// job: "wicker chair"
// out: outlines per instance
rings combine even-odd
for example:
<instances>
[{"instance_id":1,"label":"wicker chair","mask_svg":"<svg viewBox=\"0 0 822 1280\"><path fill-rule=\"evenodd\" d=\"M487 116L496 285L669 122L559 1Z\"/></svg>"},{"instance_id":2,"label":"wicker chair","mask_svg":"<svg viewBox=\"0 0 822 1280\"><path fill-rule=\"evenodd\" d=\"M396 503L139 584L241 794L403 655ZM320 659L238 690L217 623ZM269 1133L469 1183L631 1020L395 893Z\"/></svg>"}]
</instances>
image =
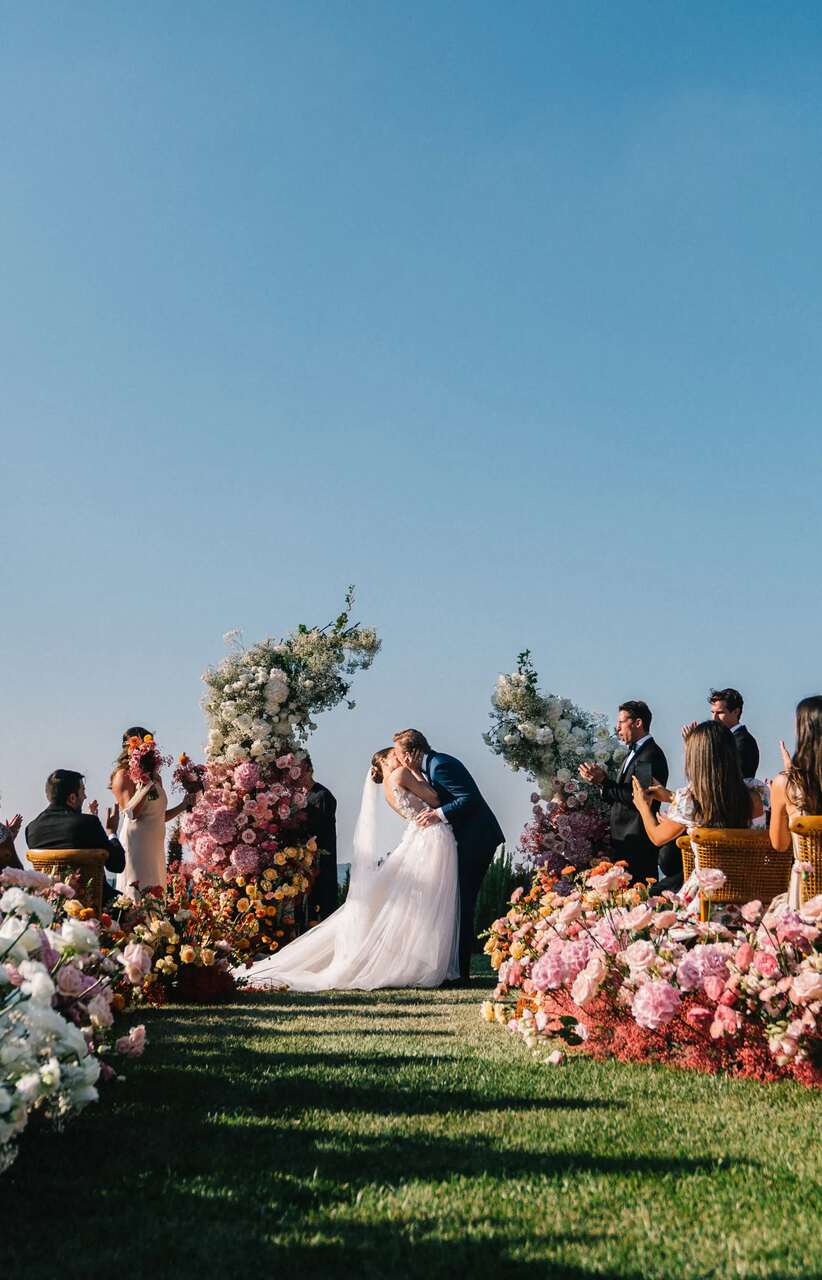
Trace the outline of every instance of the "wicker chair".
<instances>
[{"instance_id":1,"label":"wicker chair","mask_svg":"<svg viewBox=\"0 0 822 1280\"><path fill-rule=\"evenodd\" d=\"M36 871L58 877L63 880L73 877L79 878L78 897L85 906L92 908L98 915L101 911L105 864L110 851L101 849L57 849L53 850L28 850L28 859Z\"/></svg>"},{"instance_id":2,"label":"wicker chair","mask_svg":"<svg viewBox=\"0 0 822 1280\"><path fill-rule=\"evenodd\" d=\"M694 870L695 863L693 849L689 835L683 835L678 838L676 842L681 854L684 880L686 883Z\"/></svg>"},{"instance_id":3,"label":"wicker chair","mask_svg":"<svg viewBox=\"0 0 822 1280\"><path fill-rule=\"evenodd\" d=\"M800 880L800 900L802 904L822 893L822 816L795 816L790 823L790 829L794 836L795 856L797 860L810 864L812 870Z\"/></svg>"},{"instance_id":4,"label":"wicker chair","mask_svg":"<svg viewBox=\"0 0 822 1280\"><path fill-rule=\"evenodd\" d=\"M767 831L759 829L732 829L694 828L690 833L697 870L718 869L726 875L726 883L708 896L701 893L701 913L703 920L709 917L710 905L724 903L741 905L756 898L766 905L777 895L788 891L793 860L792 852L780 853L772 848Z\"/></svg>"}]
</instances>

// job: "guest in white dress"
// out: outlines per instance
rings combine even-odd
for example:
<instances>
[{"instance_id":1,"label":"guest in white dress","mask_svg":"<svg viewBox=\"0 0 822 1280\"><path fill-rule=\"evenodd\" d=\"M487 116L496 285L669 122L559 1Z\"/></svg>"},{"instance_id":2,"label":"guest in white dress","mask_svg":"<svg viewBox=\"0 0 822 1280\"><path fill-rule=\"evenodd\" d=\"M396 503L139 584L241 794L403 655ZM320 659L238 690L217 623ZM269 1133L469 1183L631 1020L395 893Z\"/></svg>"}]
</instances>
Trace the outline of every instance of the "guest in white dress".
<instances>
[{"instance_id":1,"label":"guest in white dress","mask_svg":"<svg viewBox=\"0 0 822 1280\"><path fill-rule=\"evenodd\" d=\"M150 732L139 725L126 730L123 736L123 745L110 781L111 788L123 819L119 834L125 853L125 867L117 879L117 890L128 896L134 896L133 886L137 885L142 891L155 886L166 888L165 825L192 804L188 796L179 804L169 809L167 796L158 772L149 782L138 786L130 776L128 739L132 737L144 738Z\"/></svg>"}]
</instances>

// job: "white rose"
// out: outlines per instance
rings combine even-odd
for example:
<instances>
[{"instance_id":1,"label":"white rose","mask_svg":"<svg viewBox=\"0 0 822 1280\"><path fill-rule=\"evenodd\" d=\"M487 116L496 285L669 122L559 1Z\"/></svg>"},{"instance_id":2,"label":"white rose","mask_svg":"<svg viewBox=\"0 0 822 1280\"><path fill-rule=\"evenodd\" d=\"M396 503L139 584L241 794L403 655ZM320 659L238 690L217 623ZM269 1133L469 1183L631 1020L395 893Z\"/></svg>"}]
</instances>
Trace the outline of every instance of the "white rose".
<instances>
[{"instance_id":1,"label":"white rose","mask_svg":"<svg viewBox=\"0 0 822 1280\"><path fill-rule=\"evenodd\" d=\"M570 770L563 767L558 770L556 774L555 781L561 784L564 784L570 781L572 776Z\"/></svg>"}]
</instances>

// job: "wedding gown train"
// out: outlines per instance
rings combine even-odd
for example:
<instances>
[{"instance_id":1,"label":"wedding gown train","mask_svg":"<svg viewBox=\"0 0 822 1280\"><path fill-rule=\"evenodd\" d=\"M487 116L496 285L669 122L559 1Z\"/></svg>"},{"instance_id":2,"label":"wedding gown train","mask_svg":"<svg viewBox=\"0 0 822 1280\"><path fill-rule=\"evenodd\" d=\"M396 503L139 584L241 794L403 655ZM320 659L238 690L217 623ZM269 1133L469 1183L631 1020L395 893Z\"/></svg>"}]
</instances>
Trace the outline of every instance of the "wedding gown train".
<instances>
[{"instance_id":1,"label":"wedding gown train","mask_svg":"<svg viewBox=\"0 0 822 1280\"><path fill-rule=\"evenodd\" d=\"M436 987L445 979L458 977L459 904L456 843L450 825L441 823L422 829L412 820L425 805L415 795L395 786L394 793L407 827L395 851L380 861L372 836L366 853L354 856L349 894L343 907L272 956L233 972L255 986L285 987L298 992L399 987ZM357 832L370 825L363 816L378 803L379 784L367 782Z\"/></svg>"}]
</instances>

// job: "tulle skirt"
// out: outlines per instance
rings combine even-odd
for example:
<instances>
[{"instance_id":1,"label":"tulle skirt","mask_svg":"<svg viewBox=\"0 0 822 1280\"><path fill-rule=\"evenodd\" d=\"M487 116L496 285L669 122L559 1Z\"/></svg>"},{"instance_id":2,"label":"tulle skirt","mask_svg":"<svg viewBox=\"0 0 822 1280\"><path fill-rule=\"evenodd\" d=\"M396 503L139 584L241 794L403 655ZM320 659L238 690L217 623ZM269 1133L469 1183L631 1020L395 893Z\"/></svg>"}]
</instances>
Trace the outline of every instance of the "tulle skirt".
<instances>
[{"instance_id":1,"label":"tulle skirt","mask_svg":"<svg viewBox=\"0 0 822 1280\"><path fill-rule=\"evenodd\" d=\"M459 902L456 843L450 826L441 823L422 829L410 823L399 845L381 867L359 884L353 883L346 902L337 911L274 955L234 973L255 986L285 987L298 992L399 987L435 987L448 978L458 978Z\"/></svg>"}]
</instances>

